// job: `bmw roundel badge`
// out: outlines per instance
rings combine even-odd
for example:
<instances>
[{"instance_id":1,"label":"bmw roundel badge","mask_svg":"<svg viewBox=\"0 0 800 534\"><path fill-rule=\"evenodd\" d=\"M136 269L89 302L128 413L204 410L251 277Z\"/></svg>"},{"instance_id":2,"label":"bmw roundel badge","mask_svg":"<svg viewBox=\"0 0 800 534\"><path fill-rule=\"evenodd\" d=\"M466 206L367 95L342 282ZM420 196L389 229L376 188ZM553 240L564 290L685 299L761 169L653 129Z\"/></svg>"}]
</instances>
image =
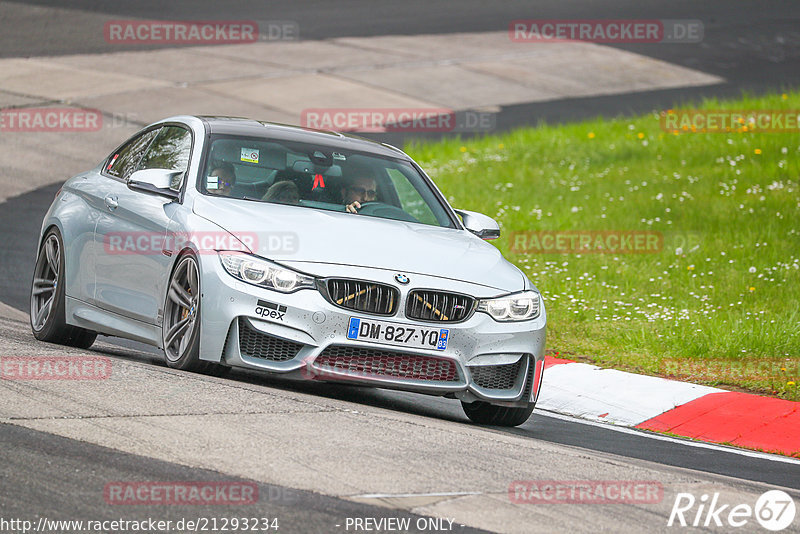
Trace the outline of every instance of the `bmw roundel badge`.
<instances>
[{"instance_id":1,"label":"bmw roundel badge","mask_svg":"<svg viewBox=\"0 0 800 534\"><path fill-rule=\"evenodd\" d=\"M410 279L405 275L401 274L396 274L395 276L395 280L399 283L404 285L409 283Z\"/></svg>"}]
</instances>

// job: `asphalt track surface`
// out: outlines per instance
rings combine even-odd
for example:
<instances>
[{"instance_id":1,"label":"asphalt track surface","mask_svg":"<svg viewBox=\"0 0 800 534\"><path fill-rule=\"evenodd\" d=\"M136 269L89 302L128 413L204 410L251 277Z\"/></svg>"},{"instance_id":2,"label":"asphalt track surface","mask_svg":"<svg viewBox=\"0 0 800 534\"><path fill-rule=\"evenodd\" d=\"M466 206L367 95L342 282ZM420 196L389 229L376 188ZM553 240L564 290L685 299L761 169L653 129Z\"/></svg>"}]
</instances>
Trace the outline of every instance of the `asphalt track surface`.
<instances>
[{"instance_id":1,"label":"asphalt track surface","mask_svg":"<svg viewBox=\"0 0 800 534\"><path fill-rule=\"evenodd\" d=\"M713 1L709 2L572 2L566 10L562 2L486 2L471 0L458 3L436 2L228 2L221 17L218 2L71 2L66 12L61 2L24 2L59 15L48 23L26 16L12 3L5 3L0 40L0 57L108 52L108 44L85 38L89 29L84 10L112 18L293 20L299 22L303 39L390 34L412 34L504 30L511 19L522 18L679 18L703 20L706 39L699 45L618 45L624 49L724 77L728 82L714 86L507 106L498 115L498 131L541 121L559 122L602 115L611 116L667 107L681 101L779 90L800 85L800 4L788 1L756 2ZM219 480L219 474L146 458L15 426L0 426L0 480L0 509L4 515L22 517L34 510L39 515L92 519L113 518L115 510L89 506L85 493L101 491L104 481L136 478L156 480ZM800 465L746 456L719 448L700 448L682 443L580 423L538 412L526 424L503 432L556 444L763 483L800 489ZM0 233L0 301L25 312L39 223L59 186L55 184L12 198L0 206L0 228L13 230ZM228 379L342 400L358 405L386 408L424 418L435 418L467 423L457 402L402 393L346 387L286 382L235 370ZM269 502L269 513L281 512L288 532L323 531L342 516L384 516L390 511L317 494L260 485L261 494L292 495L277 502ZM219 510L171 508L160 515L165 519L187 515L220 515ZM151 365L163 365L152 348L119 340L119 345L154 355ZM392 517L409 515L392 509ZM152 515L150 509L133 514ZM396 144L404 139L386 138Z\"/></svg>"},{"instance_id":2,"label":"asphalt track surface","mask_svg":"<svg viewBox=\"0 0 800 534\"><path fill-rule=\"evenodd\" d=\"M215 518L221 527L223 519L254 518L267 518L270 525L277 518L278 532L322 532L334 530L345 523L347 517L408 518L412 527L421 516L380 507L350 502L313 493L223 476L212 471L200 470L130 454L12 425L3 425L0 434L0 445L5 460L0 465L0 479L11 481L0 486L0 508L4 517L25 519L37 524L40 517L51 520L103 521L123 518L129 521L145 521L149 518L177 523L182 519L198 521L202 518ZM106 485L113 481L127 481L131 480L186 481L194 482L256 484L258 502L253 505L223 507L216 505L168 505L127 507L121 514L120 506L106 500ZM456 532L485 532L478 529L458 526ZM420 532L413 527L409 532Z\"/></svg>"},{"instance_id":3,"label":"asphalt track surface","mask_svg":"<svg viewBox=\"0 0 800 534\"><path fill-rule=\"evenodd\" d=\"M0 508L7 510L6 516L23 517L34 509L38 515L52 518L91 519L114 518L118 507L87 504L87 488L93 488L97 495L102 481L139 479L148 480L218 480L213 473L195 472L185 467L15 427L0 425L0 449L5 459L0 468L0 478L10 481L0 493ZM639 432L621 432L604 425L592 425L536 410L530 421L517 428L498 431L564 446L709 473L749 482L759 482L782 487L800 489L800 463L786 463L744 455L732 449L695 447L684 440L664 440ZM23 311L26 307L29 276L33 265L36 237L41 219L58 187L57 183L15 198L5 203L0 211L0 227L14 229L10 236L4 233L3 253L0 257L0 270L5 273L0 290L4 302ZM281 380L251 372L234 370L227 380L266 386L288 392L300 392L351 403L355 406L383 408L424 418L434 418L469 424L456 401L399 392ZM264 513L286 518L287 532L325 532L348 517L406 517L400 514L336 498L276 487L270 489L262 486L261 495L290 493L296 497L288 501L259 503ZM225 517L236 515L230 510L220 514L217 507L145 507L125 519L153 517L168 519L192 516ZM127 358L131 351L151 366L164 366L163 359L158 350L145 345L115 338L100 337L104 341L127 349L119 352L98 352L113 358ZM64 476L52 471L53 465L64 471ZM56 485L49 484L48 480L58 480ZM248 508L249 512L263 512Z\"/></svg>"}]
</instances>

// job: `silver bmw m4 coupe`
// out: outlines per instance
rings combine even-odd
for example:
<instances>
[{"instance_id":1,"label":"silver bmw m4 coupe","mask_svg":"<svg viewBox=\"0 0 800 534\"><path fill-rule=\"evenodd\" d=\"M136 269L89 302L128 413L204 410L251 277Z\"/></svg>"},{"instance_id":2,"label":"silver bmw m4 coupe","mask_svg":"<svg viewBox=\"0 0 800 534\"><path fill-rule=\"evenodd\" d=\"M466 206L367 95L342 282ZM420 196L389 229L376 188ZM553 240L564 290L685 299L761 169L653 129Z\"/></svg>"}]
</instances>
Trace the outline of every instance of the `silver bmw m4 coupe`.
<instances>
[{"instance_id":1,"label":"silver bmw m4 coupe","mask_svg":"<svg viewBox=\"0 0 800 534\"><path fill-rule=\"evenodd\" d=\"M297 378L404 390L459 399L468 418L482 424L514 426L526 421L533 410L543 378L546 316L541 296L526 276L485 240L499 237L498 223L482 214L451 208L433 182L411 158L397 148L357 137L236 118L178 116L150 125L122 144L97 166L66 181L43 220L31 291L31 326L38 340L88 348L99 334L134 339L162 348L170 368L220 374L235 366Z\"/></svg>"}]
</instances>

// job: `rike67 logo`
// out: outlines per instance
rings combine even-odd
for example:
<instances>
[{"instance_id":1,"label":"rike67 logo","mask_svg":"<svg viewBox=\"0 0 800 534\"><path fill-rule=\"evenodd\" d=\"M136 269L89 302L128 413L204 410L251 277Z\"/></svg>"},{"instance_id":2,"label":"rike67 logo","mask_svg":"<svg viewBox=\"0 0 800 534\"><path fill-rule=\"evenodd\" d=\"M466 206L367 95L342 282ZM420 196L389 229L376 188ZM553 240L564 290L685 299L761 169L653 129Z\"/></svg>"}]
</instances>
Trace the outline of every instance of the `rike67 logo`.
<instances>
[{"instance_id":1,"label":"rike67 logo","mask_svg":"<svg viewBox=\"0 0 800 534\"><path fill-rule=\"evenodd\" d=\"M753 524L751 520L755 519L760 526L767 530L777 532L785 529L793 523L796 513L796 506L790 495L780 490L770 490L761 495L754 505L724 503L720 502L720 494L715 492L712 496L704 493L698 500L691 493L678 493L672 508L667 524L668 526L717 527L736 528L750 526L746 530L751 531Z\"/></svg>"}]
</instances>

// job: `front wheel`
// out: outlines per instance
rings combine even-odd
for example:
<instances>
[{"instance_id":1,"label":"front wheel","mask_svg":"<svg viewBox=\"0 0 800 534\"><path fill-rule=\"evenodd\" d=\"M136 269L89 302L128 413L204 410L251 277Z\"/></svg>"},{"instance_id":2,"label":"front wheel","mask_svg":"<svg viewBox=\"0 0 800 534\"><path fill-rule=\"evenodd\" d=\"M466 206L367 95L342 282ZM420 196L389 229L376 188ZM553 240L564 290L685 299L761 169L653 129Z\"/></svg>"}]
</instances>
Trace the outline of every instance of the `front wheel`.
<instances>
[{"instance_id":1,"label":"front wheel","mask_svg":"<svg viewBox=\"0 0 800 534\"><path fill-rule=\"evenodd\" d=\"M30 296L30 320L32 331L37 340L82 348L89 348L97 337L97 333L66 324L65 297L65 256L61 236L57 228L52 228L46 235L40 248L35 267Z\"/></svg>"},{"instance_id":2,"label":"front wheel","mask_svg":"<svg viewBox=\"0 0 800 534\"><path fill-rule=\"evenodd\" d=\"M528 420L534 409L534 403L529 403L527 407L515 408L493 405L489 403L481 401L467 403L462 401L462 409L470 420L476 423L485 425L504 426L512 427L521 425Z\"/></svg>"},{"instance_id":3,"label":"front wheel","mask_svg":"<svg viewBox=\"0 0 800 534\"><path fill-rule=\"evenodd\" d=\"M194 255L188 254L179 259L171 277L167 292L164 317L162 325L162 339L167 365L173 368L189 371L220 375L224 374L230 368L216 363L200 360L199 353L201 322L200 318L201 308L199 267Z\"/></svg>"}]
</instances>

